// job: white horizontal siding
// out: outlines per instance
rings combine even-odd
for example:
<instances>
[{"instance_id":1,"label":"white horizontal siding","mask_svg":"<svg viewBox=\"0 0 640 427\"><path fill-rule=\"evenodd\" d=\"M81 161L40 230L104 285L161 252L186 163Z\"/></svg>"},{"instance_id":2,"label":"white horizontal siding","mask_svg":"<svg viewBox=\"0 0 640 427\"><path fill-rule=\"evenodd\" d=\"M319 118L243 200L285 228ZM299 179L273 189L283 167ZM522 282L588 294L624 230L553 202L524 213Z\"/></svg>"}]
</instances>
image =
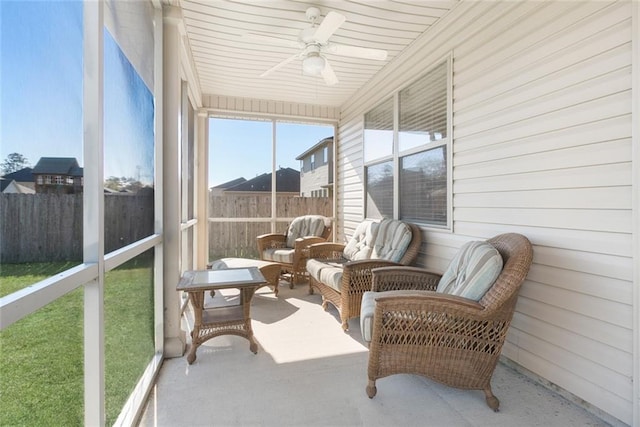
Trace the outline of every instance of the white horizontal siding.
<instances>
[{"instance_id":1,"label":"white horizontal siding","mask_svg":"<svg viewBox=\"0 0 640 427\"><path fill-rule=\"evenodd\" d=\"M425 244L416 264L442 273L460 246L470 239L484 239L506 231L526 234L534 245L534 263L522 290L503 355L625 423L632 423L633 327L633 222L632 151L631 2L463 2L421 37L341 107L338 173L339 203L347 235L363 216L362 116L366 111L408 84L448 53L453 52L453 233L424 230Z\"/></svg>"}]
</instances>

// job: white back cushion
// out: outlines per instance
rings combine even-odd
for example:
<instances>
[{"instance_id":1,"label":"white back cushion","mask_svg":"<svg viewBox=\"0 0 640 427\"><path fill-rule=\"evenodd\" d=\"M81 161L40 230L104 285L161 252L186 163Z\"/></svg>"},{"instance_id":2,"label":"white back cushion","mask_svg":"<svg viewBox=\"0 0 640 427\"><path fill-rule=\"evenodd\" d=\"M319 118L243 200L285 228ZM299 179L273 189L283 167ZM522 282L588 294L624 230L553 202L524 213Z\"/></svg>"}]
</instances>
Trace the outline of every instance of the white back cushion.
<instances>
[{"instance_id":1,"label":"white back cushion","mask_svg":"<svg viewBox=\"0 0 640 427\"><path fill-rule=\"evenodd\" d=\"M321 236L325 227L325 217L318 215L305 215L294 219L290 224L287 232L286 243L287 247L294 248L296 239L309 236Z\"/></svg>"},{"instance_id":2,"label":"white back cushion","mask_svg":"<svg viewBox=\"0 0 640 427\"><path fill-rule=\"evenodd\" d=\"M373 220L365 220L358 225L353 235L343 250L344 257L349 260L359 260L371 258L373 247L376 237L379 224Z\"/></svg>"},{"instance_id":3,"label":"white back cushion","mask_svg":"<svg viewBox=\"0 0 640 427\"><path fill-rule=\"evenodd\" d=\"M371 258L388 260L398 263L403 256L412 238L412 233L410 227L402 221L390 219L383 219L379 225L372 253Z\"/></svg>"},{"instance_id":4,"label":"white back cushion","mask_svg":"<svg viewBox=\"0 0 640 427\"><path fill-rule=\"evenodd\" d=\"M478 241L472 241L465 244L456 255L441 278L436 291L447 294L456 295L477 301L479 301L486 292L493 284L502 270L503 262L501 255L490 243Z\"/></svg>"}]
</instances>

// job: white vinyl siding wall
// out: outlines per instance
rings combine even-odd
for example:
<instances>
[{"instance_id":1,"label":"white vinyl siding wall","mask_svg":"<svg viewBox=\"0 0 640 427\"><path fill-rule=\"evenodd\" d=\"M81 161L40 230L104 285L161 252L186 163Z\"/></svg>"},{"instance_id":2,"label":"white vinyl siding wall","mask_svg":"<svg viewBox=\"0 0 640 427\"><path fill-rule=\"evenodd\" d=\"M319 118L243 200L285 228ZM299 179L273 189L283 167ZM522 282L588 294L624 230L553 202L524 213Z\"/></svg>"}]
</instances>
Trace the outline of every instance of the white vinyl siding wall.
<instances>
[{"instance_id":1,"label":"white vinyl siding wall","mask_svg":"<svg viewBox=\"0 0 640 427\"><path fill-rule=\"evenodd\" d=\"M462 2L343 106L338 131L338 239L343 241L363 218L364 182L362 135L364 113L415 79L452 51L453 57L453 233L424 229L424 246L416 264L442 272L459 247L468 240L488 238L499 233L516 232L526 235L534 245L534 263L523 287L503 355L613 417L631 425L633 413L633 299L631 117L632 3L626 2Z\"/></svg>"}]
</instances>

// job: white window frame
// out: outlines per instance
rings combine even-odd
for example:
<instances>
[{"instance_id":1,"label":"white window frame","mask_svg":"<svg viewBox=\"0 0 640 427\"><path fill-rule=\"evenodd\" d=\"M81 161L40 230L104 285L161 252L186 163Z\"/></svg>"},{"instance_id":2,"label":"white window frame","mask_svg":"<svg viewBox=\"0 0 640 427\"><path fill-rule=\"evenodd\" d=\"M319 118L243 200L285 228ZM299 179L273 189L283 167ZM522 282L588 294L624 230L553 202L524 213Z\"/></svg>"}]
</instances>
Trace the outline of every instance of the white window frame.
<instances>
[{"instance_id":1,"label":"white window frame","mask_svg":"<svg viewBox=\"0 0 640 427\"><path fill-rule=\"evenodd\" d=\"M452 54L450 53L435 62L416 78L407 84L395 90L392 96L394 104L393 119L394 124L393 135L393 144L392 155L382 157L363 162L363 176L367 176L368 167L391 160L393 164L393 218L398 219L400 215L400 159L415 154L427 151L444 145L446 151L447 191L446 225L439 225L421 221L419 225L425 228L452 231L452 200L453 196L452 183L452 172L453 120L452 121L453 111L452 91L453 75L453 61ZM447 70L446 84L447 88L447 134L446 138L410 148L402 152L399 151L399 112L400 92L418 81L427 74L443 63L446 62ZM366 212L368 190L365 178L363 197L364 216L368 218L370 213ZM387 95L380 103L373 107L369 111L384 102L388 102L389 98ZM363 153L366 148L363 134ZM363 114L362 121L364 125L364 118L368 111Z\"/></svg>"}]
</instances>

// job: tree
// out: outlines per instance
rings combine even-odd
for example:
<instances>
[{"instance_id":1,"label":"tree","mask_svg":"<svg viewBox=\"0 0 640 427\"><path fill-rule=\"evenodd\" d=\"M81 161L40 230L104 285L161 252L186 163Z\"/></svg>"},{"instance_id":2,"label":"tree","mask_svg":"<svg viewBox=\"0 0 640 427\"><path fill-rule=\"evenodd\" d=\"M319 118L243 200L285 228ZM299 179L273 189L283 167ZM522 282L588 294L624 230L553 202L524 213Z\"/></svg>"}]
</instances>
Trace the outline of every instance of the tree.
<instances>
[{"instance_id":1,"label":"tree","mask_svg":"<svg viewBox=\"0 0 640 427\"><path fill-rule=\"evenodd\" d=\"M12 153L7 156L6 160L0 165L3 175L9 174L17 171L29 166L29 160L21 154L17 153Z\"/></svg>"},{"instance_id":2,"label":"tree","mask_svg":"<svg viewBox=\"0 0 640 427\"><path fill-rule=\"evenodd\" d=\"M104 185L105 188L116 191L125 191L135 193L142 188L143 188L143 184L137 180L131 177L120 177L110 176L105 180Z\"/></svg>"}]
</instances>

